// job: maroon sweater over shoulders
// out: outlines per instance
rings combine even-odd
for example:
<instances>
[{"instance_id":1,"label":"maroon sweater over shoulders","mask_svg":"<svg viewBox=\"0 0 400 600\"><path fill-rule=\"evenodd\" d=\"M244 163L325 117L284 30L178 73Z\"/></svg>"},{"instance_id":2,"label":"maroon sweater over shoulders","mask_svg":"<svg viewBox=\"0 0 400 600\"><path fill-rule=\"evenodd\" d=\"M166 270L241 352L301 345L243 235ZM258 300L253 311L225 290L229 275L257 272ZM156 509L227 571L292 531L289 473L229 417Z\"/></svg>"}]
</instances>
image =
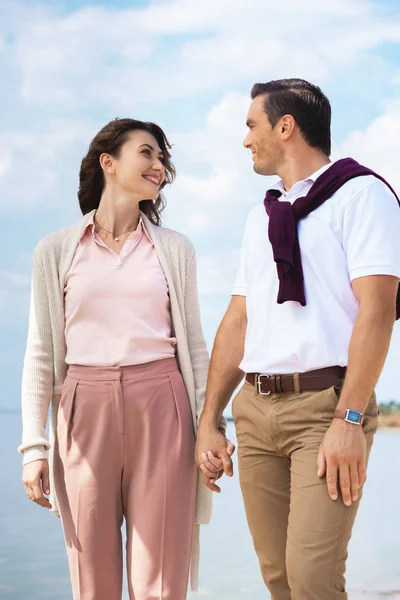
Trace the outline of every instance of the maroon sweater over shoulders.
<instances>
[{"instance_id":1,"label":"maroon sweater over shoulders","mask_svg":"<svg viewBox=\"0 0 400 600\"><path fill-rule=\"evenodd\" d=\"M288 301L298 301L302 306L306 305L303 273L298 235L298 222L331 198L336 191L348 181L356 177L367 175L372 175L387 185L396 198L400 206L400 201L395 191L384 178L370 169L361 165L352 158L344 158L334 163L316 179L308 193L304 196L300 197L292 204L287 201L279 201L278 199L281 194L280 190L268 190L265 196L264 205L269 218L268 236L272 246L274 259L277 265L277 273L279 280L278 305ZM400 286L399 288L396 306L396 318L400 319Z\"/></svg>"}]
</instances>

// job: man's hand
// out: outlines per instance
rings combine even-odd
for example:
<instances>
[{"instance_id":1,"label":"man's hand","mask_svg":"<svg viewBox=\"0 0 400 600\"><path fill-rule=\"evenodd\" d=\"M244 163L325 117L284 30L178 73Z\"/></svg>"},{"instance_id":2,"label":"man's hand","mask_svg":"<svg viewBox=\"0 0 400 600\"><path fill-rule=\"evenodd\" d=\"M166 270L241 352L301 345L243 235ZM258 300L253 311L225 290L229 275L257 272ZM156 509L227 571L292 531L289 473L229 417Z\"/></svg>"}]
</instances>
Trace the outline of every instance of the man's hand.
<instances>
[{"instance_id":1,"label":"man's hand","mask_svg":"<svg viewBox=\"0 0 400 600\"><path fill-rule=\"evenodd\" d=\"M44 492L47 496L50 492L49 479L49 467L47 459L42 459L31 462L25 465L23 469L22 481L28 498L39 505L50 510L52 507L48 499L44 496Z\"/></svg>"},{"instance_id":2,"label":"man's hand","mask_svg":"<svg viewBox=\"0 0 400 600\"><path fill-rule=\"evenodd\" d=\"M235 450L235 446L226 438L224 434L214 427L205 423L200 422L197 438L196 449L196 462L201 472L203 481L206 486L213 491L220 493L221 489L216 484L216 482L224 473L231 478L233 474L233 465L231 457Z\"/></svg>"},{"instance_id":3,"label":"man's hand","mask_svg":"<svg viewBox=\"0 0 400 600\"><path fill-rule=\"evenodd\" d=\"M323 477L326 473L326 478L329 496L333 501L338 499L338 482L343 501L346 506L351 506L352 502L357 501L359 489L365 481L366 475L366 439L361 426L348 423L341 419L333 419L332 423L327 431L321 444L317 462L318 468L318 476Z\"/></svg>"}]
</instances>

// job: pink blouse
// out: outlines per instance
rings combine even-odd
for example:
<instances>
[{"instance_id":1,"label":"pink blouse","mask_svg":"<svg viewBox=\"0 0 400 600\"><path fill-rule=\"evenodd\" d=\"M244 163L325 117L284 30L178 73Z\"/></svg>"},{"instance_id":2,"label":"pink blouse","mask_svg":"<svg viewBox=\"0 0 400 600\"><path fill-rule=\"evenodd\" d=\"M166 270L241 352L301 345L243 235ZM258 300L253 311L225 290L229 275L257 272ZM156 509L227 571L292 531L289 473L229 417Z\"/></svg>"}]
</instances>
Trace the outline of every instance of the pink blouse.
<instances>
[{"instance_id":1,"label":"pink blouse","mask_svg":"<svg viewBox=\"0 0 400 600\"><path fill-rule=\"evenodd\" d=\"M175 356L176 341L171 332L171 318L168 285L152 243L141 219L136 231L132 233L124 244L119 255L107 247L95 230L94 215L89 220L81 238L65 281L65 333L67 350L66 363L87 366L122 366L140 364Z\"/></svg>"}]
</instances>

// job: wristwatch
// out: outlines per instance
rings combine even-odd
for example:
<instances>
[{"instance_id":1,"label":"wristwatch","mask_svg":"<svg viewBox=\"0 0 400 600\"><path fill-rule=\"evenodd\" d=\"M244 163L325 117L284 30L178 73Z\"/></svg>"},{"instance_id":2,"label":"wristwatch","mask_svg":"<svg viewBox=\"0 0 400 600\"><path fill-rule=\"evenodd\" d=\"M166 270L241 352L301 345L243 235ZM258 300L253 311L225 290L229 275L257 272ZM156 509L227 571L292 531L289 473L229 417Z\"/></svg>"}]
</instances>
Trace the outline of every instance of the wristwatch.
<instances>
[{"instance_id":1,"label":"wristwatch","mask_svg":"<svg viewBox=\"0 0 400 600\"><path fill-rule=\"evenodd\" d=\"M344 420L352 424L361 425L363 424L363 413L350 409L336 409L333 415L333 418L339 418Z\"/></svg>"}]
</instances>

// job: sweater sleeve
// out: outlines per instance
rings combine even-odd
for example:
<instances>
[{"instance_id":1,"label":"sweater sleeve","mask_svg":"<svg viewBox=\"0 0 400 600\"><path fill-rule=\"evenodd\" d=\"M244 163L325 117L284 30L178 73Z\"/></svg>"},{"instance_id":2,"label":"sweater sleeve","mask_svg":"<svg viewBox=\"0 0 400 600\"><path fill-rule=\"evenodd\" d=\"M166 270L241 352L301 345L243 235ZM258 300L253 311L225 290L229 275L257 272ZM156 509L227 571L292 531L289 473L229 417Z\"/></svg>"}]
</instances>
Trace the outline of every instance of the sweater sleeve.
<instances>
[{"instance_id":1,"label":"sweater sleeve","mask_svg":"<svg viewBox=\"0 0 400 600\"><path fill-rule=\"evenodd\" d=\"M18 449L23 456L23 463L26 464L35 460L46 458L46 451L50 446L46 433L46 429L49 407L53 392L54 373L53 360L53 349L50 310L45 275L37 251L34 252L33 263L32 283L28 335L23 368L22 385L22 442Z\"/></svg>"},{"instance_id":2,"label":"sweater sleeve","mask_svg":"<svg viewBox=\"0 0 400 600\"><path fill-rule=\"evenodd\" d=\"M187 271L185 297L185 306L187 321L187 332L189 352L193 368L196 392L196 405L197 423L204 407L205 395L209 363L209 357L202 330L198 293L197 276L196 255L192 247ZM219 427L225 434L227 424L225 417L222 416Z\"/></svg>"}]
</instances>

